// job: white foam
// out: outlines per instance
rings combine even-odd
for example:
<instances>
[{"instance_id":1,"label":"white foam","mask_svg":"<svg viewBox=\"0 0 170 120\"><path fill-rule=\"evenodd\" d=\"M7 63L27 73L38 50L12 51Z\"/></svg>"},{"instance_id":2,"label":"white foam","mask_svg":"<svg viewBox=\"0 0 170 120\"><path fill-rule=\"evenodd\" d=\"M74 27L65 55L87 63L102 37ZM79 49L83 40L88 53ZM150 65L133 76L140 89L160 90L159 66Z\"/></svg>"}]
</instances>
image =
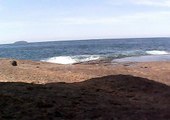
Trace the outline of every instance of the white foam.
<instances>
[{"instance_id":1,"label":"white foam","mask_svg":"<svg viewBox=\"0 0 170 120\"><path fill-rule=\"evenodd\" d=\"M58 56L60 57L55 57L49 58L45 60L43 60L41 61L53 63L66 64L71 64L76 63L76 61L70 57L68 56Z\"/></svg>"},{"instance_id":2,"label":"white foam","mask_svg":"<svg viewBox=\"0 0 170 120\"><path fill-rule=\"evenodd\" d=\"M151 51L146 51L147 54L154 55L165 55L170 54L166 51L161 51L157 50L153 50Z\"/></svg>"},{"instance_id":3,"label":"white foam","mask_svg":"<svg viewBox=\"0 0 170 120\"><path fill-rule=\"evenodd\" d=\"M126 63L131 62L148 62L163 61L170 61L170 55L149 55L145 56L141 56L133 57L128 57L119 59L115 59L111 61L114 63L117 62L121 63L125 63L128 62Z\"/></svg>"},{"instance_id":4,"label":"white foam","mask_svg":"<svg viewBox=\"0 0 170 120\"><path fill-rule=\"evenodd\" d=\"M41 61L53 63L64 64L71 64L83 62L92 61L93 60L97 60L101 58L99 55L79 55L75 56L62 56L54 57L43 60Z\"/></svg>"}]
</instances>

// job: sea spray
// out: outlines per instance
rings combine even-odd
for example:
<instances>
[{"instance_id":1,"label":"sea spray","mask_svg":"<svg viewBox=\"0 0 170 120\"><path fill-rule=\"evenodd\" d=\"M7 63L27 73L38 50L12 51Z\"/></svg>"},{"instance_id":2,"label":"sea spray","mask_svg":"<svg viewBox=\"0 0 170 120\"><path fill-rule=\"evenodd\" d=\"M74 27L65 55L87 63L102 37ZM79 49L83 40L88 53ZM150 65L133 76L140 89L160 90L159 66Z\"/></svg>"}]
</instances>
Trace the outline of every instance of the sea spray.
<instances>
[{"instance_id":1,"label":"sea spray","mask_svg":"<svg viewBox=\"0 0 170 120\"><path fill-rule=\"evenodd\" d=\"M166 51L156 50L152 50L150 51L146 51L147 54L154 55L165 55L170 53Z\"/></svg>"},{"instance_id":2,"label":"sea spray","mask_svg":"<svg viewBox=\"0 0 170 120\"><path fill-rule=\"evenodd\" d=\"M79 55L75 56L64 56L52 57L41 61L53 63L64 64L72 64L77 63L90 61L97 60L101 59L102 57L98 55Z\"/></svg>"}]
</instances>

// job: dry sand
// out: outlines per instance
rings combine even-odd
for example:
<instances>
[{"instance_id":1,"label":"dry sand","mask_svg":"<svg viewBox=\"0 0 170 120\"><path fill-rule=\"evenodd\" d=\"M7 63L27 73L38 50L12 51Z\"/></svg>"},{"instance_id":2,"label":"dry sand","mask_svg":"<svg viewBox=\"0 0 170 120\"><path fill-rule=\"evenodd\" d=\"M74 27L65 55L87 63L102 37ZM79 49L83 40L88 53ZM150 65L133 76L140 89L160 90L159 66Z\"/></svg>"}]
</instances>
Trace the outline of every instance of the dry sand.
<instances>
[{"instance_id":1,"label":"dry sand","mask_svg":"<svg viewBox=\"0 0 170 120\"><path fill-rule=\"evenodd\" d=\"M56 82L67 82L65 83L79 82L93 78L111 75L117 75L121 74L125 75L129 75L146 78L169 85L170 85L170 62L154 62L132 63L120 63L115 64L101 63L85 63L73 65L62 65L49 63L41 62L26 61L22 60L17 60L18 66L12 66L10 62L13 60L1 59L0 62L0 81L3 82L20 82L31 83L42 84Z\"/></svg>"},{"instance_id":2,"label":"dry sand","mask_svg":"<svg viewBox=\"0 0 170 120\"><path fill-rule=\"evenodd\" d=\"M40 62L17 60L18 66L11 66L11 60L5 59L1 59L0 62L0 113L0 119L21 119L28 120L32 119L41 120L59 120L82 120L121 120L169 120L170 118L170 67L170 62L159 62L137 63L122 63L113 64L96 62L90 63L85 63L73 65L62 65Z\"/></svg>"}]
</instances>

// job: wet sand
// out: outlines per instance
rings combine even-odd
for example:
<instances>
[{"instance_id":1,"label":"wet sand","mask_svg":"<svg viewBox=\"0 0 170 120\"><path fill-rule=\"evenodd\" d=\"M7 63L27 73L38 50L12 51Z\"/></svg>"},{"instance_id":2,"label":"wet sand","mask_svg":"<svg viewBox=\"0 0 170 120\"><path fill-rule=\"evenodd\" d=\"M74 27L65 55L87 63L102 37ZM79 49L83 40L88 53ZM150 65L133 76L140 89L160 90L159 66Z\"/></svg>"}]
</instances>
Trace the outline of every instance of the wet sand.
<instances>
[{"instance_id":1,"label":"wet sand","mask_svg":"<svg viewBox=\"0 0 170 120\"><path fill-rule=\"evenodd\" d=\"M162 61L167 62L165 61L170 61L170 55L168 54L166 55L150 55L142 56L132 57L128 57L120 59L115 59L111 62L118 62L122 63L129 62L157 62Z\"/></svg>"}]
</instances>

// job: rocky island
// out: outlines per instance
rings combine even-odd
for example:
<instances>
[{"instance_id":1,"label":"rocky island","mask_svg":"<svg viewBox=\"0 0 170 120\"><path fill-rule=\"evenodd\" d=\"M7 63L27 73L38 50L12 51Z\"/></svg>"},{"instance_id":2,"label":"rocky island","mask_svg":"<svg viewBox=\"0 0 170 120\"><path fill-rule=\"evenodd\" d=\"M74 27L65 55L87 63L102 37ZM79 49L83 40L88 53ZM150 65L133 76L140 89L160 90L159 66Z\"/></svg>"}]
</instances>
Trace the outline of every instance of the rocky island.
<instances>
[{"instance_id":1,"label":"rocky island","mask_svg":"<svg viewBox=\"0 0 170 120\"><path fill-rule=\"evenodd\" d=\"M18 41L13 43L16 45L18 44L19 45L28 44L28 42L26 41Z\"/></svg>"}]
</instances>

